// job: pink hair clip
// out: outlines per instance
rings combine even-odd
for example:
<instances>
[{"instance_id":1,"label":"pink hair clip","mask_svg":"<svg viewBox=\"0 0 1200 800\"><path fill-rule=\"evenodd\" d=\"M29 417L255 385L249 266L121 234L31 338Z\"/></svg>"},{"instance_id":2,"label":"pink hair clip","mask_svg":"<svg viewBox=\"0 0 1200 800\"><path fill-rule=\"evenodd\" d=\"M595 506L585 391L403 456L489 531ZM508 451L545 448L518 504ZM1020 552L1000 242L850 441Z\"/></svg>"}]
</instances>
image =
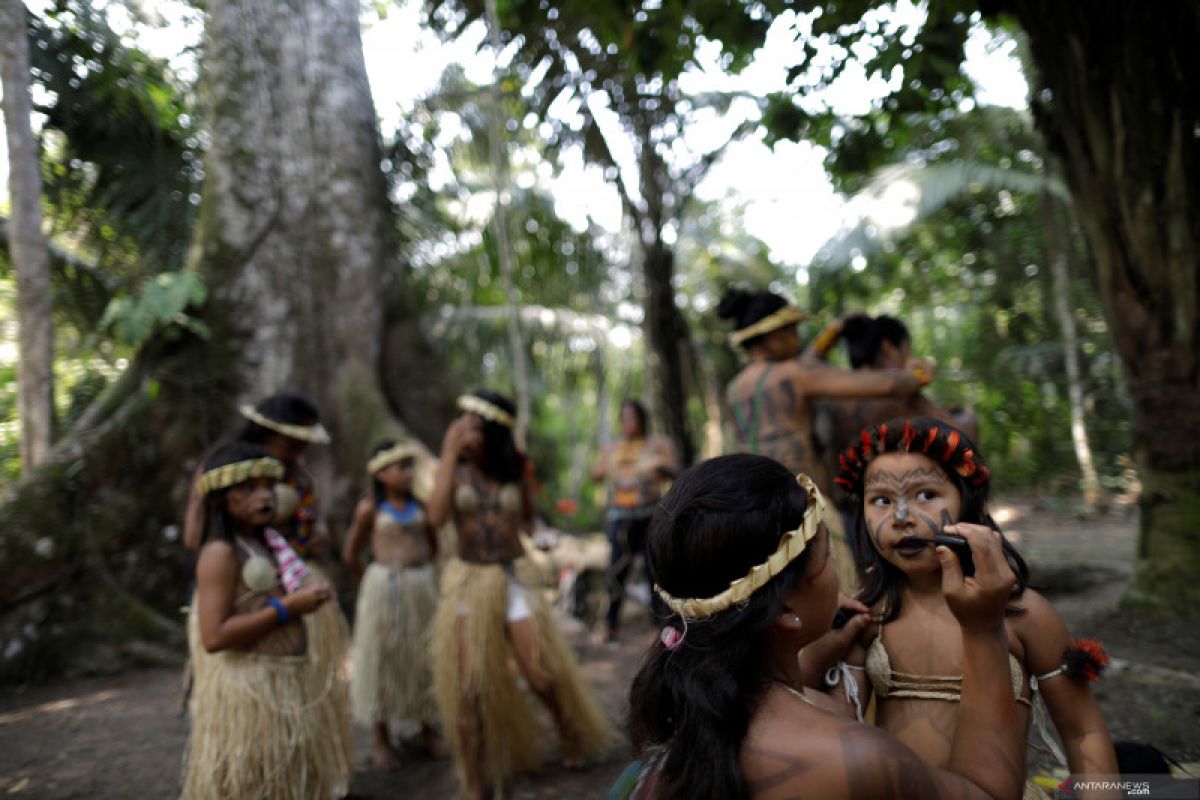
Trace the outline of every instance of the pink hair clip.
<instances>
[{"instance_id":1,"label":"pink hair clip","mask_svg":"<svg viewBox=\"0 0 1200 800\"><path fill-rule=\"evenodd\" d=\"M674 652L683 644L685 633L680 631L672 626L668 625L663 628L660 635L660 640L667 649Z\"/></svg>"}]
</instances>

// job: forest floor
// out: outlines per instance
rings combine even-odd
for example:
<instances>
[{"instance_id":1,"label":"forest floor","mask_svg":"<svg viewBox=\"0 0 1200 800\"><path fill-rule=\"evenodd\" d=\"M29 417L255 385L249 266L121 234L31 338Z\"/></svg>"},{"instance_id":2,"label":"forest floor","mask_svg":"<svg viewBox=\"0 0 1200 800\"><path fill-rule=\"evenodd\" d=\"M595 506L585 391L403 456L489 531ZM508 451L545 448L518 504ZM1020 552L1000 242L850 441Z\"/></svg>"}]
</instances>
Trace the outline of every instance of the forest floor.
<instances>
[{"instance_id":1,"label":"forest floor","mask_svg":"<svg viewBox=\"0 0 1200 800\"><path fill-rule=\"evenodd\" d=\"M1089 519L1072 516L1061 504L1021 501L997 504L999 522L1032 566L1034 586L1046 590L1076 635L1104 640L1114 662L1106 676L1094 687L1114 738L1150 742L1182 762L1200 762L1200 640L1193 623L1180 620L1144 619L1117 612L1117 604L1130 577L1136 549L1136 516L1124 507ZM130 670L111 676L68 679L46 685L0 690L0 796L19 798L175 798L189 722L181 712L181 673L177 667ZM630 681L644 649L654 637L642 607L628 603L628 623L618 644L592 644L584 626L573 620L563 621L590 679L615 723L621 722ZM369 766L370 734L359 727L352 792L355 798L453 798L454 780L449 761L432 760L406 745L402 770L395 773L373 772ZM601 798L629 760L624 747L603 762L581 771L567 771L550 759L544 772L519 778L513 793L514 798ZM1031 770L1045 770L1045 758L1031 753Z\"/></svg>"}]
</instances>

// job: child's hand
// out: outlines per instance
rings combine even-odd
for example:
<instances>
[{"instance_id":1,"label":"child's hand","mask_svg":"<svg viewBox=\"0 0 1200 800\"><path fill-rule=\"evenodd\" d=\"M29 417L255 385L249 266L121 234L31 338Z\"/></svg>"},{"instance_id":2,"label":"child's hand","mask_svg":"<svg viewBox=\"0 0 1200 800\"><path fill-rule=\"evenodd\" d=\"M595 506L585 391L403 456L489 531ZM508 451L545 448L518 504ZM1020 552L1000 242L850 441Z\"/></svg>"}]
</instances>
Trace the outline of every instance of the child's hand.
<instances>
[{"instance_id":1,"label":"child's hand","mask_svg":"<svg viewBox=\"0 0 1200 800\"><path fill-rule=\"evenodd\" d=\"M951 610L964 630L987 630L1003 623L1004 609L1010 600L1016 577L1004 556L999 532L985 526L966 523L945 525L944 532L964 537L970 546L976 574L964 578L959 560L949 548L940 545L936 549L936 554L941 564L942 574L942 591Z\"/></svg>"},{"instance_id":2,"label":"child's hand","mask_svg":"<svg viewBox=\"0 0 1200 800\"><path fill-rule=\"evenodd\" d=\"M800 653L801 672L807 677L812 676L818 679L832 666L845 657L850 647L855 643L871 621L868 607L858 601L839 592L839 611L845 610L850 616L841 628L832 628L821 637L805 646Z\"/></svg>"},{"instance_id":3,"label":"child's hand","mask_svg":"<svg viewBox=\"0 0 1200 800\"><path fill-rule=\"evenodd\" d=\"M312 613L332 597L332 588L328 585L323 583L309 584L286 596L285 603L290 613L301 615Z\"/></svg>"}]
</instances>

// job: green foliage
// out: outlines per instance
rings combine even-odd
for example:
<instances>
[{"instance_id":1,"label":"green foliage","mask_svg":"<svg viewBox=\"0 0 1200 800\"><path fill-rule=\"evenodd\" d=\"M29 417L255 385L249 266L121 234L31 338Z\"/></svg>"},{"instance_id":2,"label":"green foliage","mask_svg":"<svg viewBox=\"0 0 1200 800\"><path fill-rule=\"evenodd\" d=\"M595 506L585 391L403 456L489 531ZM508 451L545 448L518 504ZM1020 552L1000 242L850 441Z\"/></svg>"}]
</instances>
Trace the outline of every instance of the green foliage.
<instances>
[{"instance_id":1,"label":"green foliage","mask_svg":"<svg viewBox=\"0 0 1200 800\"><path fill-rule=\"evenodd\" d=\"M43 183L56 238L70 239L75 249L106 271L135 278L181 266L195 216L201 177L199 136L193 122L185 92L164 64L125 43L109 26L103 12L86 0L60 0L42 15L30 14L31 73L35 86L36 110L46 117L43 129Z\"/></svg>"},{"instance_id":2,"label":"green foliage","mask_svg":"<svg viewBox=\"0 0 1200 800\"><path fill-rule=\"evenodd\" d=\"M136 348L157 332L162 332L169 336L184 329L206 339L208 330L204 323L187 313L189 309L198 309L203 303L207 293L204 283L195 272L166 272L146 279L136 295L120 293L111 300L99 324L101 331L109 331L118 343L129 348Z\"/></svg>"},{"instance_id":3,"label":"green foliage","mask_svg":"<svg viewBox=\"0 0 1200 800\"><path fill-rule=\"evenodd\" d=\"M827 165L837 186L854 191L865 176L922 145L922 138L957 116L973 95L974 86L962 71L965 43L971 26L979 17L975 0L949 0L921 5L926 15L922 24L896 23L884 14L894 6L874 0L855 0L848 2L810 0L794 6L798 14L813 14L811 36L797 35L802 57L789 71L789 89L765 99L763 120L769 139L809 140L830 150ZM860 116L838 114L812 97L815 92L827 88L855 61L862 66L868 77L885 80L890 91L865 114Z\"/></svg>"}]
</instances>

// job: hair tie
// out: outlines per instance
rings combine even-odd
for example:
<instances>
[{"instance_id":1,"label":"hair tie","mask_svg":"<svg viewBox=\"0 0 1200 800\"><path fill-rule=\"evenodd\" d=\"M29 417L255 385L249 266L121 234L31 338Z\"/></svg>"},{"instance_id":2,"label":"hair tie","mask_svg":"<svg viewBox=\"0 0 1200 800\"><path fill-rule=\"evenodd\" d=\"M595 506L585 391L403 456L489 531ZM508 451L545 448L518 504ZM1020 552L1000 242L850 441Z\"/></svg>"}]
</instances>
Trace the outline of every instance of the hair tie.
<instances>
[{"instance_id":1,"label":"hair tie","mask_svg":"<svg viewBox=\"0 0 1200 800\"><path fill-rule=\"evenodd\" d=\"M660 640L667 649L672 652L677 651L684 641L685 633L680 631L673 626L667 625L662 630L660 634Z\"/></svg>"}]
</instances>

